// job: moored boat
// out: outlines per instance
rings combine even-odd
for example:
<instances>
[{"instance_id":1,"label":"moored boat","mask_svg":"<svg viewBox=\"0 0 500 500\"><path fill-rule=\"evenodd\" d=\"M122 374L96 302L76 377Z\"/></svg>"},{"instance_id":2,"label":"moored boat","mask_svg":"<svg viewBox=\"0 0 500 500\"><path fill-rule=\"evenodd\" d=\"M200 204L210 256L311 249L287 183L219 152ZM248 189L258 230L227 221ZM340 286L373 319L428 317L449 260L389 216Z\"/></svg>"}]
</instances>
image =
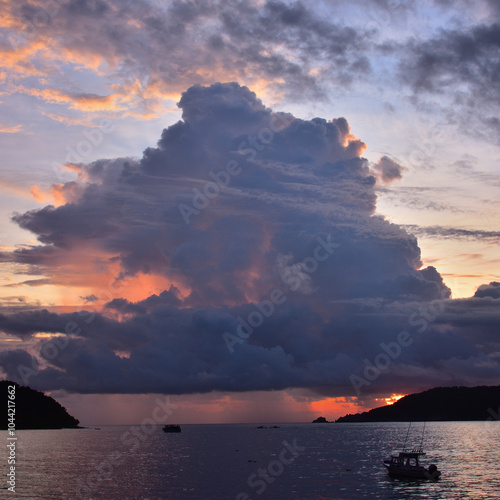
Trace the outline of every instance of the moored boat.
<instances>
[{"instance_id":1,"label":"moored boat","mask_svg":"<svg viewBox=\"0 0 500 500\"><path fill-rule=\"evenodd\" d=\"M430 479L435 480L439 478L441 474L436 465L432 463L427 469L419 463L419 458L426 454L420 449L414 449L410 452L401 452L396 456L391 456L390 459L384 460L384 465L387 469L389 475L396 477L402 477L418 479Z\"/></svg>"},{"instance_id":2,"label":"moored boat","mask_svg":"<svg viewBox=\"0 0 500 500\"><path fill-rule=\"evenodd\" d=\"M180 425L172 424L168 424L170 425L164 425L163 428L162 428L165 433L177 433L181 432L181 428Z\"/></svg>"},{"instance_id":3,"label":"moored boat","mask_svg":"<svg viewBox=\"0 0 500 500\"><path fill-rule=\"evenodd\" d=\"M419 463L419 458L426 454L422 447L424 438L425 426L425 422L422 432L421 442L419 447L414 448L410 451L406 451L406 445L410 431L411 426L410 422L403 447L403 451L397 455L393 455L383 462L390 476L418 479L426 479L435 480L439 479L441 473L435 464L430 464L427 469Z\"/></svg>"}]
</instances>

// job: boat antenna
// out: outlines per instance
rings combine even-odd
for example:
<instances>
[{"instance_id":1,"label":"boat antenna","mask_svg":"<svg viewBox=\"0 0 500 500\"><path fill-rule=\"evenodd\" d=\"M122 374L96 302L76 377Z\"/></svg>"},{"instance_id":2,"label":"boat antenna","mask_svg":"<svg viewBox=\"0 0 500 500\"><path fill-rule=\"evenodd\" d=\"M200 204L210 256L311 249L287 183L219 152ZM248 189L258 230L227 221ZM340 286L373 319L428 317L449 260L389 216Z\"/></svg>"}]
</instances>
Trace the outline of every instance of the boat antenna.
<instances>
[{"instance_id":1,"label":"boat antenna","mask_svg":"<svg viewBox=\"0 0 500 500\"><path fill-rule=\"evenodd\" d=\"M406 445L408 437L412 422L410 420L410 422L407 432L403 447L403 452L405 451L406 447Z\"/></svg>"},{"instance_id":2,"label":"boat antenna","mask_svg":"<svg viewBox=\"0 0 500 500\"><path fill-rule=\"evenodd\" d=\"M424 421L424 423L421 439L420 447L421 451L423 449L423 445L424 435L426 425L426 421Z\"/></svg>"}]
</instances>

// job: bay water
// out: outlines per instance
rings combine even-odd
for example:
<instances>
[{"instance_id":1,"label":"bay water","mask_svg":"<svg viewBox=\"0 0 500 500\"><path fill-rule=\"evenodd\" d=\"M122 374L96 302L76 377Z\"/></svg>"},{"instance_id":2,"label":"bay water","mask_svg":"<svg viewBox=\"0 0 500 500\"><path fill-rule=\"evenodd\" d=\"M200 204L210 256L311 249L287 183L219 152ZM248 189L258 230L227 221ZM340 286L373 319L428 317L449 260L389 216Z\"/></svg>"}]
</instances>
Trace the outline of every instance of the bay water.
<instances>
[{"instance_id":1,"label":"bay water","mask_svg":"<svg viewBox=\"0 0 500 500\"><path fill-rule=\"evenodd\" d=\"M183 425L181 434L164 433L160 427L122 426L65 430L34 430L16 431L16 483L15 494L7 489L7 431L0 431L4 452L0 457L3 482L0 486L0 498L25 499L124 499L241 500L258 499L287 500L366 499L500 499L500 421L483 422L432 422L426 424L423 445L425 450L424 465L435 463L442 472L442 478L436 482L393 479L389 477L382 463L390 454L401 451L408 428L406 423L275 424L266 424L261 430L254 424ZM410 430L407 447L421 444L423 423L413 423Z\"/></svg>"}]
</instances>

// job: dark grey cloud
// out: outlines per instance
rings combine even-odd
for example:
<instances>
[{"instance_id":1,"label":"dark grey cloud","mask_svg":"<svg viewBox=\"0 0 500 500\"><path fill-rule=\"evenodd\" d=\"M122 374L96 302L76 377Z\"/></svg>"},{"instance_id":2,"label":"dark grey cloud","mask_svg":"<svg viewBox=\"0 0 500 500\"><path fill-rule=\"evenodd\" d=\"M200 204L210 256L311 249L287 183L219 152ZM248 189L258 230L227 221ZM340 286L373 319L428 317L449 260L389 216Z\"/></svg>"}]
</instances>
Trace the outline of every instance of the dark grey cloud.
<instances>
[{"instance_id":1,"label":"dark grey cloud","mask_svg":"<svg viewBox=\"0 0 500 500\"><path fill-rule=\"evenodd\" d=\"M234 331L238 323L235 318L256 308L245 304L235 308L211 308L183 309L161 304L121 321L96 316L96 323L85 324L80 318L81 331L71 337L44 369L30 353L19 349L0 353L0 363L9 378L19 379L19 367L37 366L37 372L30 380L30 384L44 390L62 389L82 393L126 393L161 392L175 394L218 391L274 390L295 387L309 388L323 395L338 396L355 393L349 379L352 374L362 374L367 361L372 362L382 350L381 344L392 345L400 332L407 331L411 342L373 384L365 389L367 394L400 391L440 384L493 382L499 379L497 326L499 318L498 305L487 297L434 303L414 302L386 304L380 302L348 303L332 305L342 311L326 320L311 310L307 304L287 303L254 332L246 344L238 346L232 355L221 340L221 331ZM11 319L8 327L4 317L0 317L0 325L10 331L24 329L26 319L17 314L18 326ZM54 318L43 313L36 328L53 328ZM124 332L140 330L148 333L139 340L137 335L127 336ZM38 346L42 352L51 352L47 347L51 341L43 341ZM59 315L62 323L69 317ZM70 319L78 321L77 313Z\"/></svg>"},{"instance_id":2,"label":"dark grey cloud","mask_svg":"<svg viewBox=\"0 0 500 500\"><path fill-rule=\"evenodd\" d=\"M474 297L482 298L485 297L490 297L494 299L500 298L500 282L492 282L487 285L481 285L475 293Z\"/></svg>"},{"instance_id":3,"label":"dark grey cloud","mask_svg":"<svg viewBox=\"0 0 500 500\"><path fill-rule=\"evenodd\" d=\"M411 40L401 53L399 78L413 89L417 101L425 105L429 96L439 95L445 113L453 123L459 122L461 127L466 127L467 132L487 138L493 133L498 141L500 126L498 118L500 63L498 59L498 51L500 47L500 24L493 23L442 30L430 39L422 40Z\"/></svg>"},{"instance_id":4,"label":"dark grey cloud","mask_svg":"<svg viewBox=\"0 0 500 500\"><path fill-rule=\"evenodd\" d=\"M379 177L379 181L383 184L389 184L394 181L402 178L402 175L405 168L397 162L387 156L383 156L373 166L374 173Z\"/></svg>"},{"instance_id":5,"label":"dark grey cloud","mask_svg":"<svg viewBox=\"0 0 500 500\"><path fill-rule=\"evenodd\" d=\"M98 301L98 297L96 295L92 294L91 295L83 296L79 297L87 303L92 303Z\"/></svg>"},{"instance_id":6,"label":"dark grey cloud","mask_svg":"<svg viewBox=\"0 0 500 500\"><path fill-rule=\"evenodd\" d=\"M496 0L433 0L434 4L442 8L445 12L456 11L457 14L462 13L462 18L473 17L476 12L478 14L484 19L490 23L494 22L496 20L500 19L500 6Z\"/></svg>"},{"instance_id":7,"label":"dark grey cloud","mask_svg":"<svg viewBox=\"0 0 500 500\"><path fill-rule=\"evenodd\" d=\"M46 278L41 278L43 279L28 280L22 281L22 282L9 284L3 286L10 287L17 287L23 285L32 286L36 287L39 286L43 286L48 284L52 284L54 282L50 279Z\"/></svg>"},{"instance_id":8,"label":"dark grey cloud","mask_svg":"<svg viewBox=\"0 0 500 500\"><path fill-rule=\"evenodd\" d=\"M79 195L60 207L46 207L14 216L14 221L34 234L41 244L1 254L2 261L16 263L42 275L58 273L76 279L85 270L72 267L82 254L99 255L99 259L84 262L91 272L106 270L108 265L119 266L118 283L139 274L163 278L172 283L163 291L136 302L128 298L126 285L120 297L110 299L102 310L59 314L43 310L0 315L0 331L32 342L32 349L1 352L0 364L8 377L19 380L19 366L39 360L29 385L46 390L64 389L80 393L147 392L190 393L196 392L265 390L301 387L332 395L354 394L350 376L362 372L366 360L373 360L380 352L382 343L394 342L400 332L408 329L413 342L367 392L394 390L394 374L402 393L420 384L441 385L446 381L496 381L500 375L496 341L484 327L478 341L472 333L475 325L493 325L497 317L490 297L468 299L458 310L439 272L432 267L422 269L417 239L401 227L375 215L376 203L375 179L368 161L361 156L365 145L351 134L346 118L301 120L265 107L253 92L234 83L220 83L207 87L193 86L179 100L184 119L164 130L156 147L146 149L141 159L100 160L80 167ZM231 353L224 340L224 333L236 334L244 321L251 322L259 308L269 316ZM57 356L46 357L52 339L38 339L38 332L60 334ZM461 323L465 305L470 319Z\"/></svg>"},{"instance_id":9,"label":"dark grey cloud","mask_svg":"<svg viewBox=\"0 0 500 500\"><path fill-rule=\"evenodd\" d=\"M260 10L255 8L242 9L242 2L229 11L224 11L221 15L224 27L234 45L244 46L240 52L241 58L262 71L268 77L277 77L290 76L291 81L287 83L289 93L309 88L315 89L317 81L300 68L309 66L311 58L317 63L328 61L328 74L338 82L345 84L360 76L365 75L370 72L370 63L362 51L367 47L364 34L353 28L340 25L331 20L322 19L311 9L298 2L290 3L275 1L267 1ZM282 56L276 51L270 56L262 52L266 44L278 45L282 44L296 56L294 62Z\"/></svg>"},{"instance_id":10,"label":"dark grey cloud","mask_svg":"<svg viewBox=\"0 0 500 500\"><path fill-rule=\"evenodd\" d=\"M444 93L453 88L456 83L467 83L471 91L470 100L472 105L474 97L480 98L482 94L493 96L498 92L495 83L498 79L499 68L494 56L497 52L500 44L500 26L497 24L476 26L466 31L442 31L438 37L422 42L412 42L409 59L403 62L402 73L405 80L417 91L421 90L439 93Z\"/></svg>"}]
</instances>

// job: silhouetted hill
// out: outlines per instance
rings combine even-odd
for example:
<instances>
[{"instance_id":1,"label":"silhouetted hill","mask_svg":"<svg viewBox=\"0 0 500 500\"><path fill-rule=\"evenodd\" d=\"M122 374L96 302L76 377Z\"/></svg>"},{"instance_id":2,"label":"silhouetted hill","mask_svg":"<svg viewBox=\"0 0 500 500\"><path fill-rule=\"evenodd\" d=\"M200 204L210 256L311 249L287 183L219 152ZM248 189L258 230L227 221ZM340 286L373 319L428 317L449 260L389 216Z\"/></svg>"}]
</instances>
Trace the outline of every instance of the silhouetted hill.
<instances>
[{"instance_id":1,"label":"silhouetted hill","mask_svg":"<svg viewBox=\"0 0 500 500\"><path fill-rule=\"evenodd\" d=\"M16 385L15 398L15 429L49 429L72 428L78 428L79 421L67 413L67 410L51 397L47 396L43 393L10 381L0 381L0 409L1 413L0 424L0 429L7 430L8 418L7 410L8 406L8 385Z\"/></svg>"},{"instance_id":2,"label":"silhouetted hill","mask_svg":"<svg viewBox=\"0 0 500 500\"><path fill-rule=\"evenodd\" d=\"M422 392L405 396L393 404L373 409L367 412L355 414L349 414L336 420L336 422L379 422L402 421L459 421L500 419L500 386L480 386L476 387L439 387Z\"/></svg>"},{"instance_id":3,"label":"silhouetted hill","mask_svg":"<svg viewBox=\"0 0 500 500\"><path fill-rule=\"evenodd\" d=\"M311 422L314 423L329 423L331 422L327 421L325 417L324 417L321 416Z\"/></svg>"}]
</instances>

